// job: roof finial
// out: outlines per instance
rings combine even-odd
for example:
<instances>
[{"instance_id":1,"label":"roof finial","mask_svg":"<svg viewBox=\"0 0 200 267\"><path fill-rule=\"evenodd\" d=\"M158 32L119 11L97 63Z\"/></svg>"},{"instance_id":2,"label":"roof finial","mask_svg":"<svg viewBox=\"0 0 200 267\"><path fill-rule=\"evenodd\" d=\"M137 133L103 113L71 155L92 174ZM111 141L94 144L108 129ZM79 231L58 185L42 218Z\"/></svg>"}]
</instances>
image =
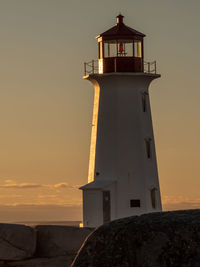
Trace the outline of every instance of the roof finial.
<instances>
[{"instance_id":1,"label":"roof finial","mask_svg":"<svg viewBox=\"0 0 200 267\"><path fill-rule=\"evenodd\" d=\"M120 13L119 14L116 18L117 18L117 24L123 24L123 20L124 16Z\"/></svg>"}]
</instances>

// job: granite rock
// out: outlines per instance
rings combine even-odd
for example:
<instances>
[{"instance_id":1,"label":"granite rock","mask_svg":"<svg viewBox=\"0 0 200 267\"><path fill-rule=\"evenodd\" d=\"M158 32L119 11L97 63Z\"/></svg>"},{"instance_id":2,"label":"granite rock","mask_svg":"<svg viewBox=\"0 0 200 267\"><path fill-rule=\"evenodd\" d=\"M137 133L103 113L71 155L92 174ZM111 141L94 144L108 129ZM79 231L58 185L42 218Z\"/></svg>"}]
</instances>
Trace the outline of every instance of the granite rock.
<instances>
[{"instance_id":1,"label":"granite rock","mask_svg":"<svg viewBox=\"0 0 200 267\"><path fill-rule=\"evenodd\" d=\"M78 254L73 262L72 267L145 267L200 267L200 210L189 210L185 211L154 213L130 217L114 221L108 224L103 225L98 228L87 238Z\"/></svg>"},{"instance_id":2,"label":"granite rock","mask_svg":"<svg viewBox=\"0 0 200 267\"><path fill-rule=\"evenodd\" d=\"M67 256L61 256L63 257L47 258L37 258L21 261L9 262L7 266L6 264L5 266L12 267L70 267L71 264L73 260L73 257Z\"/></svg>"},{"instance_id":3,"label":"granite rock","mask_svg":"<svg viewBox=\"0 0 200 267\"><path fill-rule=\"evenodd\" d=\"M34 229L25 225L9 224L0 223L0 260L18 260L25 259L30 257L34 255L36 244L36 235Z\"/></svg>"},{"instance_id":4,"label":"granite rock","mask_svg":"<svg viewBox=\"0 0 200 267\"><path fill-rule=\"evenodd\" d=\"M41 225L39 225L35 227L37 234L37 249L36 253L37 257L55 257L65 255L73 255L77 253L85 239L92 231L92 229L88 228L82 228L71 226Z\"/></svg>"}]
</instances>

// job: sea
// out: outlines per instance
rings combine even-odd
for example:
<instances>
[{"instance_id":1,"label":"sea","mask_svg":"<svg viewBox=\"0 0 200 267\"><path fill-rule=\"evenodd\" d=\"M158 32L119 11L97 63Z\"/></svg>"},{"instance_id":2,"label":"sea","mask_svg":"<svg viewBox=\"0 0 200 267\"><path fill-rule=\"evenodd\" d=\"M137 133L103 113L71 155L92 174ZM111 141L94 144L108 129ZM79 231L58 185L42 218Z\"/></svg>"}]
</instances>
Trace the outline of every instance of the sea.
<instances>
[{"instance_id":1,"label":"sea","mask_svg":"<svg viewBox=\"0 0 200 267\"><path fill-rule=\"evenodd\" d=\"M81 222L82 221L22 221L18 222L13 222L11 223L17 224L21 224L33 227L37 225L51 225L68 226L75 226L79 227L79 226Z\"/></svg>"}]
</instances>

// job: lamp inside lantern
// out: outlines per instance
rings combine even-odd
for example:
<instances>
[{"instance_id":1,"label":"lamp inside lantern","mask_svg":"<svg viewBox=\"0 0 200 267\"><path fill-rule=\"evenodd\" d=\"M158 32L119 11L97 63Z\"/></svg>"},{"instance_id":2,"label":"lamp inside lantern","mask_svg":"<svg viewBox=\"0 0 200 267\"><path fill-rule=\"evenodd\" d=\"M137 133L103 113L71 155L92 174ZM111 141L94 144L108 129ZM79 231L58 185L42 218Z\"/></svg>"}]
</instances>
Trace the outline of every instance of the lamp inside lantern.
<instances>
[{"instance_id":1,"label":"lamp inside lantern","mask_svg":"<svg viewBox=\"0 0 200 267\"><path fill-rule=\"evenodd\" d=\"M123 43L121 42L120 41L119 46L118 53L122 55L123 54L125 54L125 48Z\"/></svg>"}]
</instances>

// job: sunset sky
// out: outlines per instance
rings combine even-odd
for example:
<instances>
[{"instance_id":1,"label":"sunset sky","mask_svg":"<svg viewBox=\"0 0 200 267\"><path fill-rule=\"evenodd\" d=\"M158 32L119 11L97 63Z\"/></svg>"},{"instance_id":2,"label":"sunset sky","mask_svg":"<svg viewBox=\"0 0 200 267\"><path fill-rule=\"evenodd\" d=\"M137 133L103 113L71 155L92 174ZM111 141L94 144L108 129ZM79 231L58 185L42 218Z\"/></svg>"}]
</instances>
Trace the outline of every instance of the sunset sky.
<instances>
[{"instance_id":1,"label":"sunset sky","mask_svg":"<svg viewBox=\"0 0 200 267\"><path fill-rule=\"evenodd\" d=\"M82 80L83 72L83 63L97 58L97 45L96 36L113 26L116 22L115 18L120 12L125 16L124 21L127 25L145 34L145 61L156 60L161 78L152 83L150 93L160 184L164 210L191 208L200 208L200 72L200 33L199 0L122 0L0 0L0 130L0 221L45 220L81 220L81 193L77 188L87 182L93 99L93 87L89 82Z\"/></svg>"}]
</instances>

